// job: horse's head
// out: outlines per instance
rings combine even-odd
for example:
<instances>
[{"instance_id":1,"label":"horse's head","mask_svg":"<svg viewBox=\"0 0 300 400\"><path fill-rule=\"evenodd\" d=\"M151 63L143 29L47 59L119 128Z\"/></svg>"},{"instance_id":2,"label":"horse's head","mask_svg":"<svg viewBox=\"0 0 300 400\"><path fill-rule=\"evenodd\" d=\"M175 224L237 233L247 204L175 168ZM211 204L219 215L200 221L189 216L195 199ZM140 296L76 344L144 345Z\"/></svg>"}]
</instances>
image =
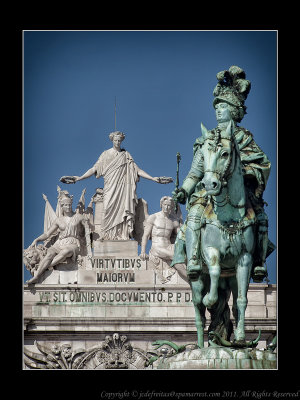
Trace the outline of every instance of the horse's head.
<instances>
[{"instance_id":1,"label":"horse's head","mask_svg":"<svg viewBox=\"0 0 300 400\"><path fill-rule=\"evenodd\" d=\"M235 149L236 149L234 137L234 126L231 120L225 132L220 133L220 131L208 131L201 123L202 136L204 140L201 150L202 156L204 175L201 182L208 195L212 195L215 196L220 194L222 187L227 185L227 179L232 174L235 163L236 154Z\"/></svg>"}]
</instances>

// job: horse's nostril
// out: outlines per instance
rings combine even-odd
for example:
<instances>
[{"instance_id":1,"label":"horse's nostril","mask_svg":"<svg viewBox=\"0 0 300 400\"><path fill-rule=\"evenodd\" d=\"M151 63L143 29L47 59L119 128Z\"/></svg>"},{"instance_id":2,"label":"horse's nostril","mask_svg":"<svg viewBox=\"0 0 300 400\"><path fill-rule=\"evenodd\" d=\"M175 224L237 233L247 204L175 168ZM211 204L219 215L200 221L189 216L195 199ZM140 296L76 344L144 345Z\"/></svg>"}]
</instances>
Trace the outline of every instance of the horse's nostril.
<instances>
[{"instance_id":1,"label":"horse's nostril","mask_svg":"<svg viewBox=\"0 0 300 400\"><path fill-rule=\"evenodd\" d=\"M216 182L212 182L212 187L215 189L217 187L217 183Z\"/></svg>"}]
</instances>

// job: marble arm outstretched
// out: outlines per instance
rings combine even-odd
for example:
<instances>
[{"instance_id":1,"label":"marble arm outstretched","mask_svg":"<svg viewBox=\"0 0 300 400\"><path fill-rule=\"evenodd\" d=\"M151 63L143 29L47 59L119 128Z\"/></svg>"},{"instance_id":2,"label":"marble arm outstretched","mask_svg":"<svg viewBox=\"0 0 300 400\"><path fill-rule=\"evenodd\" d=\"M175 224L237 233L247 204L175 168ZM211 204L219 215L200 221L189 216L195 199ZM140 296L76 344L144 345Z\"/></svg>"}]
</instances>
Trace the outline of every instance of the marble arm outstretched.
<instances>
[{"instance_id":1,"label":"marble arm outstretched","mask_svg":"<svg viewBox=\"0 0 300 400\"><path fill-rule=\"evenodd\" d=\"M44 233L34 240L30 246L28 247L36 247L36 246L39 241L43 241L47 239L56 231L58 227L56 223L54 222L50 227L48 231Z\"/></svg>"},{"instance_id":2,"label":"marble arm outstretched","mask_svg":"<svg viewBox=\"0 0 300 400\"><path fill-rule=\"evenodd\" d=\"M160 183L159 177L153 177L149 175L149 174L142 170L137 166L137 172L139 176L149 180L156 181L154 182Z\"/></svg>"},{"instance_id":3,"label":"marble arm outstretched","mask_svg":"<svg viewBox=\"0 0 300 400\"><path fill-rule=\"evenodd\" d=\"M75 182L86 179L90 177L96 173L96 168L94 167L92 167L81 176L80 177L78 176L73 176L74 180L74 182Z\"/></svg>"}]
</instances>

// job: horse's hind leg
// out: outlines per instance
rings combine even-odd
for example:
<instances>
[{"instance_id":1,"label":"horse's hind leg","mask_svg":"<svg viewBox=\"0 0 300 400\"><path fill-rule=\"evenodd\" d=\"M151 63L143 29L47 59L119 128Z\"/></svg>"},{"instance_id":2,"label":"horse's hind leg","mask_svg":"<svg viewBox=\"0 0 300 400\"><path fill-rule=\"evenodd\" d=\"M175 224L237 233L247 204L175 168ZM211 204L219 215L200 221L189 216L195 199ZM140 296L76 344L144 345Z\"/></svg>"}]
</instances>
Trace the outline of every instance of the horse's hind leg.
<instances>
[{"instance_id":1,"label":"horse's hind leg","mask_svg":"<svg viewBox=\"0 0 300 400\"><path fill-rule=\"evenodd\" d=\"M245 253L239 260L236 273L238 294L236 299L237 313L237 326L235 332L235 339L237 342L241 342L245 341L245 313L248 301L247 298L247 293L250 279L250 275L253 261L250 253Z\"/></svg>"},{"instance_id":2,"label":"horse's hind leg","mask_svg":"<svg viewBox=\"0 0 300 400\"><path fill-rule=\"evenodd\" d=\"M205 308L202 303L202 293L204 286L200 273L196 278L195 274L191 280L190 276L190 284L192 291L192 298L194 306L195 312L195 322L197 330L197 343L199 348L204 348L204 339L205 317Z\"/></svg>"}]
</instances>

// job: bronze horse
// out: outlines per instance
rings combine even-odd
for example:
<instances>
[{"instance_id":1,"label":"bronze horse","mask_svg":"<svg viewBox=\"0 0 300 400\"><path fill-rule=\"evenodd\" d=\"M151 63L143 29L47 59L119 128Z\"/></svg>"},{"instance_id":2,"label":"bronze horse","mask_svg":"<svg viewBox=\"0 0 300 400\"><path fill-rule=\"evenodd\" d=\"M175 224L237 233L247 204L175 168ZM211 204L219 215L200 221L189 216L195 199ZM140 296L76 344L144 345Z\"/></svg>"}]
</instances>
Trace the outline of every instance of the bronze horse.
<instances>
[{"instance_id":1,"label":"bronze horse","mask_svg":"<svg viewBox=\"0 0 300 400\"><path fill-rule=\"evenodd\" d=\"M233 132L233 125L231 121L225 132L215 133L209 132L201 123L203 142L201 149L204 174L201 183L208 199L207 204L201 216L200 250L202 270L197 273L190 274L190 283L192 291L194 304L199 348L204 347L205 307L212 313L212 325L214 325L213 316L220 318L221 313L227 313L227 325L230 324L228 301L231 293L233 298L233 313L236 321L235 338L234 343L239 346L245 345L245 313L247 305L247 295L253 262L253 256L255 249L256 229L255 224L256 220L254 212L247 200L239 151ZM227 327L227 338L231 335L230 328Z\"/></svg>"}]
</instances>

